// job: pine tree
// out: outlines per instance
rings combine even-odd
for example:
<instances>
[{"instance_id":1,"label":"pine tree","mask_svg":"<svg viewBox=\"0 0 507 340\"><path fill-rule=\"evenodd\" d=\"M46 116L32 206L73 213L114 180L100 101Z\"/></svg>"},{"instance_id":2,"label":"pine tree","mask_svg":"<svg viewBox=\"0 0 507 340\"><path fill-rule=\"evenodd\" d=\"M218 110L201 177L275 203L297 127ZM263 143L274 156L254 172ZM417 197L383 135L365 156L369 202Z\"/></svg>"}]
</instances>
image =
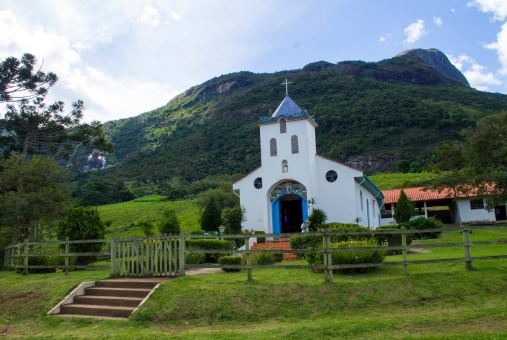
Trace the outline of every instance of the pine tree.
<instances>
[{"instance_id":1,"label":"pine tree","mask_svg":"<svg viewBox=\"0 0 507 340\"><path fill-rule=\"evenodd\" d=\"M410 218L415 215L415 208L414 203L410 201L408 197L405 193L403 188L400 193L400 196L396 204L395 213L393 217L396 221L398 223L408 222Z\"/></svg>"},{"instance_id":2,"label":"pine tree","mask_svg":"<svg viewBox=\"0 0 507 340\"><path fill-rule=\"evenodd\" d=\"M209 201L205 208L201 217L201 221L200 222L202 230L210 232L219 231L218 227L222 224L221 213L220 209L216 201L212 195Z\"/></svg>"}]
</instances>

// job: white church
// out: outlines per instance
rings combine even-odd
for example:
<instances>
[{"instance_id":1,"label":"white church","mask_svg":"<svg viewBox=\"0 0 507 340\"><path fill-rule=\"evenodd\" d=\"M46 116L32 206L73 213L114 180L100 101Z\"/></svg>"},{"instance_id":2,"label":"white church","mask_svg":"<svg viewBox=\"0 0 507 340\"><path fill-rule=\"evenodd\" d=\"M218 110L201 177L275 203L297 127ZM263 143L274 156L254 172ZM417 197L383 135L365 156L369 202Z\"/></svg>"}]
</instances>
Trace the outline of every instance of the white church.
<instances>
[{"instance_id":1,"label":"white church","mask_svg":"<svg viewBox=\"0 0 507 340\"><path fill-rule=\"evenodd\" d=\"M240 197L240 204L246 208L246 228L277 234L281 233L300 232L301 225L311 213L312 205L308 203L315 199L315 206L325 211L329 222L356 223L374 229L381 225L381 213L384 209L382 192L361 170L316 154L316 144L315 129L318 125L314 119L291 99L286 91L285 97L272 116L259 118L261 150L261 166L233 184L233 189Z\"/></svg>"}]
</instances>

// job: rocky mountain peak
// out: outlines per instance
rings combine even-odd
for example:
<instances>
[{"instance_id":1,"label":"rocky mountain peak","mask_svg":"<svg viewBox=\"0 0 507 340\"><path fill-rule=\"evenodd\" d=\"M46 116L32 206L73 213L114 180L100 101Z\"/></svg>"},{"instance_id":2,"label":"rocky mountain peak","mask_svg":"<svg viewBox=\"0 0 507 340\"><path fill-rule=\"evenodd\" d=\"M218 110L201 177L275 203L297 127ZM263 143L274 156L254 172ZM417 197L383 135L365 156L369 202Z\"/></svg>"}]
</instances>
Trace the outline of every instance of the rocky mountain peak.
<instances>
[{"instance_id":1,"label":"rocky mountain peak","mask_svg":"<svg viewBox=\"0 0 507 340\"><path fill-rule=\"evenodd\" d=\"M423 62L436 70L446 77L449 78L455 79L459 81L468 86L470 86L466 78L449 60L446 55L437 49L434 48L428 49L415 48L417 49L410 49L402 52L396 55L396 57L407 55L413 55L417 56L422 59Z\"/></svg>"}]
</instances>

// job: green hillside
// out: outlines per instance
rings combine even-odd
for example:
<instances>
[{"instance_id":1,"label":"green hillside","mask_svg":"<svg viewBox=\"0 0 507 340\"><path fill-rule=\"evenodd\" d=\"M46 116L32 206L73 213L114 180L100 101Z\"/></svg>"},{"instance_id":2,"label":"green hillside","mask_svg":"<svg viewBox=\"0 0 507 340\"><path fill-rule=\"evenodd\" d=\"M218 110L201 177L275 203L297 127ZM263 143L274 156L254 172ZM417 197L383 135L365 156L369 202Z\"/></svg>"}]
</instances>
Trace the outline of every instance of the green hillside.
<instances>
[{"instance_id":1,"label":"green hillside","mask_svg":"<svg viewBox=\"0 0 507 340\"><path fill-rule=\"evenodd\" d=\"M361 167L369 174L394 171L397 160L404 159L420 162L423 166L428 163L432 149L443 141L460 139L459 133L462 129L473 125L478 118L507 110L507 95L477 91L455 80L446 78L414 56L402 56L374 63L350 61L333 64L325 62L312 63L301 69L267 74L240 72L218 77L191 88L178 96L162 107L135 117L105 123L105 129L115 146L115 154L108 157L108 169L77 176L78 180L98 176L108 179L152 182L172 187L209 177L247 173L260 165L259 129L256 123L259 117L271 115L283 98L285 89L279 84L286 78L292 82L288 94L317 121L317 146L319 154Z\"/></svg>"},{"instance_id":2,"label":"green hillside","mask_svg":"<svg viewBox=\"0 0 507 340\"><path fill-rule=\"evenodd\" d=\"M176 211L180 224L181 230L192 232L200 230L200 226L198 221L199 215L199 208L193 200L170 201L166 201L156 197L151 199L148 196L128 202L114 204L104 205L97 208L103 221L112 221L112 224L107 229L107 236L123 237L136 236L144 236L142 230L134 224L141 220L148 220L157 223L165 209L172 209Z\"/></svg>"}]
</instances>

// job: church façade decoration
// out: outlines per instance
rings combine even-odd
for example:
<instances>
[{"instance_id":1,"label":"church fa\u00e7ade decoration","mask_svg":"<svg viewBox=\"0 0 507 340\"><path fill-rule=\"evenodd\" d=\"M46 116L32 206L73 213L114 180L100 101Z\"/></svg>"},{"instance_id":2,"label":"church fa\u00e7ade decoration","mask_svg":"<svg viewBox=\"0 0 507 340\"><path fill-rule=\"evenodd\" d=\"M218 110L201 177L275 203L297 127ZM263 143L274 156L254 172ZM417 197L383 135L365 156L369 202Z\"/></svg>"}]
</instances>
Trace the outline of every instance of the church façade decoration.
<instances>
[{"instance_id":1,"label":"church fa\u00e7ade decoration","mask_svg":"<svg viewBox=\"0 0 507 340\"><path fill-rule=\"evenodd\" d=\"M307 198L307 194L306 187L300 183L292 181L288 181L280 184L276 187L273 190L270 195L270 201L272 202L276 200L276 198L282 195L289 194L295 194L305 197L303 198Z\"/></svg>"}]
</instances>

